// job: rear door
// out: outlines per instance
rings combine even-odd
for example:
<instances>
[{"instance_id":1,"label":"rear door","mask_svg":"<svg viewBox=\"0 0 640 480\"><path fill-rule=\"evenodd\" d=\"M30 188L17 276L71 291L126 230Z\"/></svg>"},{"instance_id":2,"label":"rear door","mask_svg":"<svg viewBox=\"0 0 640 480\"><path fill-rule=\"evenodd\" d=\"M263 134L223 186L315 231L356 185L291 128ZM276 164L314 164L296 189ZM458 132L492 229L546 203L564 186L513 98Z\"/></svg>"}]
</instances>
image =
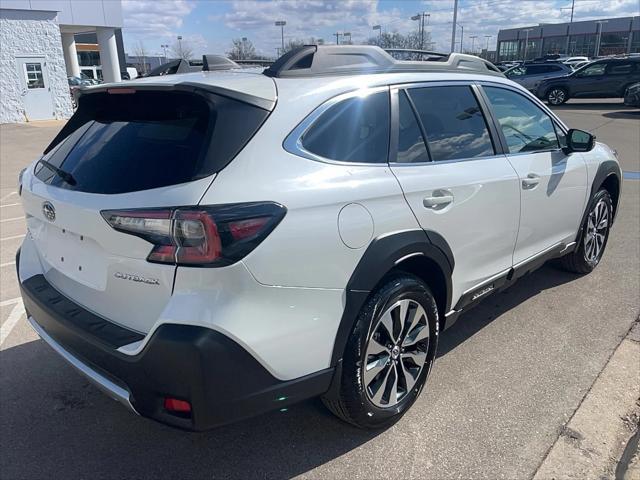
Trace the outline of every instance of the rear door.
<instances>
[{"instance_id":1,"label":"rear door","mask_svg":"<svg viewBox=\"0 0 640 480\"><path fill-rule=\"evenodd\" d=\"M25 118L28 121L50 119L54 117L51 89L49 83L47 64L44 56L42 57L17 57L16 60L21 91L21 95L23 99Z\"/></svg>"},{"instance_id":2,"label":"rear door","mask_svg":"<svg viewBox=\"0 0 640 480\"><path fill-rule=\"evenodd\" d=\"M428 233L432 232L441 237L448 243L453 253L455 264L453 275L454 292L452 297L454 304L462 297L462 302L470 301L474 294L482 296L493 289L492 277L505 275L512 266L512 255L516 240L520 207L520 197L517 174L493 140L490 127L483 114L474 87L465 83L444 84L432 83L392 89L393 114L397 120L397 136L392 147L391 168L400 183L408 202L420 224Z\"/></svg>"},{"instance_id":3,"label":"rear door","mask_svg":"<svg viewBox=\"0 0 640 480\"><path fill-rule=\"evenodd\" d=\"M621 60L617 61L612 61L607 64L605 75L605 79L603 83L603 94L609 96L614 97L623 96L624 94L625 88L640 76L638 69L640 62L635 62Z\"/></svg>"},{"instance_id":4,"label":"rear door","mask_svg":"<svg viewBox=\"0 0 640 480\"><path fill-rule=\"evenodd\" d=\"M46 279L59 291L88 310L129 328L145 333L153 326L171 295L175 268L170 260L164 263L147 260L158 244L153 238L159 238L171 231L172 207L197 205L219 169L224 167L245 144L266 118L267 111L237 100L208 93L124 89L81 96L79 110L69 123L71 131L63 131L64 138L25 174L22 198L27 217L29 234L35 245ZM120 215L117 227L106 212L133 211L146 215Z\"/></svg>"},{"instance_id":5,"label":"rear door","mask_svg":"<svg viewBox=\"0 0 640 480\"><path fill-rule=\"evenodd\" d=\"M570 79L570 95L578 97L595 97L600 96L602 91L606 89L605 82L605 73L607 62L595 62L574 73Z\"/></svg>"},{"instance_id":6,"label":"rear door","mask_svg":"<svg viewBox=\"0 0 640 480\"><path fill-rule=\"evenodd\" d=\"M561 149L558 134L562 134L560 128L542 108L523 93L504 86L486 85L482 87L486 94L494 116L500 126L504 141L508 149L507 158L517 172L520 182L521 209L519 231L513 257L514 265L527 261L551 248L574 241L585 205L587 193L587 171L585 162L580 153L565 154Z\"/></svg>"}]
</instances>

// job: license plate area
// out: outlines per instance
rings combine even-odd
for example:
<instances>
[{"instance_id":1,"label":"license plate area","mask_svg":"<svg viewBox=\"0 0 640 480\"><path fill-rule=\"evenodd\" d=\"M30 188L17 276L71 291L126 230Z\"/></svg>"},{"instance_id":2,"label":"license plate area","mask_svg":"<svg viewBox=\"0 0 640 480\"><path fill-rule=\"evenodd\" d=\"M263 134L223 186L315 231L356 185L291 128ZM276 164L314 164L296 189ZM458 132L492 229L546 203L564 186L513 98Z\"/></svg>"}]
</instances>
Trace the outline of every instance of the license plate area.
<instances>
[{"instance_id":1,"label":"license plate area","mask_svg":"<svg viewBox=\"0 0 640 480\"><path fill-rule=\"evenodd\" d=\"M105 253L98 243L82 234L48 224L42 224L42 228L39 233L34 239L43 259L50 267L55 269L67 277L94 289L104 291L106 287L106 273L107 269Z\"/></svg>"}]
</instances>

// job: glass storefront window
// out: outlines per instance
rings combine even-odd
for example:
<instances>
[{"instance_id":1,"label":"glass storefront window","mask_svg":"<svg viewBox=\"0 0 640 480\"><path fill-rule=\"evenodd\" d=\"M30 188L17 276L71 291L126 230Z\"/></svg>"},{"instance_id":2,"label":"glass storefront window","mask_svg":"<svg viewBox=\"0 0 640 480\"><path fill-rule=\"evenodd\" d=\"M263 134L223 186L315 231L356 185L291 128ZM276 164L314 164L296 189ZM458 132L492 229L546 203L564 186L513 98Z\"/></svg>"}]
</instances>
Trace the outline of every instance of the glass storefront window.
<instances>
[{"instance_id":1,"label":"glass storefront window","mask_svg":"<svg viewBox=\"0 0 640 480\"><path fill-rule=\"evenodd\" d=\"M631 49L631 53L640 53L640 31L636 31L632 32L633 37L632 38Z\"/></svg>"},{"instance_id":2,"label":"glass storefront window","mask_svg":"<svg viewBox=\"0 0 640 480\"><path fill-rule=\"evenodd\" d=\"M600 55L612 55L623 54L627 52L628 41L629 37L629 32L618 32L614 33L607 33L601 35Z\"/></svg>"},{"instance_id":3,"label":"glass storefront window","mask_svg":"<svg viewBox=\"0 0 640 480\"><path fill-rule=\"evenodd\" d=\"M514 60L518 59L518 41L503 41L499 43L498 52L498 61L505 61Z\"/></svg>"},{"instance_id":4,"label":"glass storefront window","mask_svg":"<svg viewBox=\"0 0 640 480\"><path fill-rule=\"evenodd\" d=\"M565 36L560 36L556 37L549 37L544 39L543 44L543 55L552 54L561 54L565 53L567 40Z\"/></svg>"},{"instance_id":5,"label":"glass storefront window","mask_svg":"<svg viewBox=\"0 0 640 480\"><path fill-rule=\"evenodd\" d=\"M569 56L593 56L595 53L595 46L597 35L593 34L587 34L583 35L571 35L569 43Z\"/></svg>"}]
</instances>

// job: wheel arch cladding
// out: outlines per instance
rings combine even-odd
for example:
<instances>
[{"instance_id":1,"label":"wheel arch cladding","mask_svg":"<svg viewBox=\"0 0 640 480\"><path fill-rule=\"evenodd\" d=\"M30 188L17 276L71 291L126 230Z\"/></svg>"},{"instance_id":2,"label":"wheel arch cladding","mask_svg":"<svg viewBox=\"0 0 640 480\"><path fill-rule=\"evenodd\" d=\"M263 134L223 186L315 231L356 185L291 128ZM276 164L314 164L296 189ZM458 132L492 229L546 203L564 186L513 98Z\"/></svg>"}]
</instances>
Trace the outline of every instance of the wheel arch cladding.
<instances>
[{"instance_id":1,"label":"wheel arch cladding","mask_svg":"<svg viewBox=\"0 0 640 480\"><path fill-rule=\"evenodd\" d=\"M345 307L336 336L331 362L332 367L341 361L347 341L352 331L359 313L370 294L391 271L405 271L416 275L428 284L436 297L443 316L451 308L451 277L454 266L453 254L447 242L438 234L421 230L408 230L377 237L371 242L357 265L346 287Z\"/></svg>"},{"instance_id":2,"label":"wheel arch cladding","mask_svg":"<svg viewBox=\"0 0 640 480\"><path fill-rule=\"evenodd\" d=\"M589 200L584 211L581 221L579 230L575 242L579 242L582 236L585 222L588 213L591 209L594 195L600 190L604 188L608 191L611 197L613 211L612 224L614 223L618 209L619 198L620 199L622 175L620 167L618 163L612 160L607 160L600 164L593 179Z\"/></svg>"},{"instance_id":3,"label":"wheel arch cladding","mask_svg":"<svg viewBox=\"0 0 640 480\"><path fill-rule=\"evenodd\" d=\"M591 198L602 188L606 189L609 193L612 199L614 220L616 215L620 196L621 180L622 176L620 167L618 163L612 160L607 160L599 165L592 184Z\"/></svg>"}]
</instances>

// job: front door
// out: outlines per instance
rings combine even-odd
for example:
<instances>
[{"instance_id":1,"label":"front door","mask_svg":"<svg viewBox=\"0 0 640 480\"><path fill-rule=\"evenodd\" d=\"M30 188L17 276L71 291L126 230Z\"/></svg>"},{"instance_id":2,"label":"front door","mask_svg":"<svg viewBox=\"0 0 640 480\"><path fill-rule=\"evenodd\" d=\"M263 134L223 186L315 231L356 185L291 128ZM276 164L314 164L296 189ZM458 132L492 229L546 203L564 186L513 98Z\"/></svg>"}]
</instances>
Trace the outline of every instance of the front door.
<instances>
[{"instance_id":1,"label":"front door","mask_svg":"<svg viewBox=\"0 0 640 480\"><path fill-rule=\"evenodd\" d=\"M483 86L494 114L500 126L508 149L507 158L517 172L520 180L521 202L520 227L513 258L514 266L548 250L574 241L576 236L585 206L587 193L587 167L580 153L565 154L561 149L554 121L543 109L523 94L514 90L496 86Z\"/></svg>"},{"instance_id":2,"label":"front door","mask_svg":"<svg viewBox=\"0 0 640 480\"><path fill-rule=\"evenodd\" d=\"M36 120L50 119L54 117L52 100L46 61L44 57L17 57L17 64L18 74L23 101L25 117L27 121Z\"/></svg>"},{"instance_id":3,"label":"front door","mask_svg":"<svg viewBox=\"0 0 640 480\"><path fill-rule=\"evenodd\" d=\"M495 149L487 123L471 85L458 83L453 85L419 85L405 89L392 89L392 103L397 121L397 148L392 148L391 168L405 193L406 199L422 228L443 238L448 243L454 258L452 305L463 307L467 298L483 296L494 288L493 284L482 286L493 277L502 277L512 266L512 255L516 239L520 209L519 181L516 173L505 157Z\"/></svg>"}]
</instances>

